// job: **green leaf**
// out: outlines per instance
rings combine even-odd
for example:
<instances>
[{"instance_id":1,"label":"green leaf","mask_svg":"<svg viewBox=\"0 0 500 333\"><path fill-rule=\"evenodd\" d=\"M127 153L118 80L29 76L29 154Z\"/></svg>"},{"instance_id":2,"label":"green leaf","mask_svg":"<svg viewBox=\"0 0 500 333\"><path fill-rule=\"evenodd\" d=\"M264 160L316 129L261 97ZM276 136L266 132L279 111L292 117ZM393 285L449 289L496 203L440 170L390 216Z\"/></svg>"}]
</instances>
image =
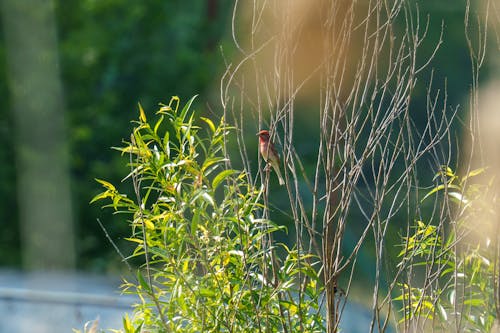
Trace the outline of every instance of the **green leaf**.
<instances>
[{"instance_id":1,"label":"green leaf","mask_svg":"<svg viewBox=\"0 0 500 333\"><path fill-rule=\"evenodd\" d=\"M205 189L200 189L195 193L189 202L190 207L191 206L197 204L198 199L200 199L200 198L205 202L213 206L215 206L215 202L213 198L207 192Z\"/></svg>"},{"instance_id":2,"label":"green leaf","mask_svg":"<svg viewBox=\"0 0 500 333\"><path fill-rule=\"evenodd\" d=\"M144 111L140 103L138 103L139 111L140 115L139 116L140 120L142 123L146 123L147 121L147 119Z\"/></svg>"},{"instance_id":3,"label":"green leaf","mask_svg":"<svg viewBox=\"0 0 500 333\"><path fill-rule=\"evenodd\" d=\"M141 322L135 330L134 333L140 333L142 331L142 327L144 323L145 322Z\"/></svg>"},{"instance_id":4,"label":"green leaf","mask_svg":"<svg viewBox=\"0 0 500 333\"><path fill-rule=\"evenodd\" d=\"M156 247L151 247L148 249L152 254L157 255L165 259L169 258L170 256L170 254L164 248Z\"/></svg>"},{"instance_id":5,"label":"green leaf","mask_svg":"<svg viewBox=\"0 0 500 333\"><path fill-rule=\"evenodd\" d=\"M452 184L444 185L446 184L440 184L425 195L423 199L421 199L421 203L422 202L430 196L435 193L442 190L447 189L445 188L452 189L456 189L460 191L461 190L459 186Z\"/></svg>"},{"instance_id":6,"label":"green leaf","mask_svg":"<svg viewBox=\"0 0 500 333\"><path fill-rule=\"evenodd\" d=\"M177 113L178 107L179 107L180 99L178 96L172 96L172 97L169 103L168 107L171 107L169 108L175 112L173 113ZM175 101L176 103L176 105L174 109L172 106L172 105Z\"/></svg>"},{"instance_id":7,"label":"green leaf","mask_svg":"<svg viewBox=\"0 0 500 333\"><path fill-rule=\"evenodd\" d=\"M129 237L125 238L124 239L128 241L137 243L142 245L143 244L143 240L142 239L130 237L130 239Z\"/></svg>"},{"instance_id":8,"label":"green leaf","mask_svg":"<svg viewBox=\"0 0 500 333\"><path fill-rule=\"evenodd\" d=\"M294 302L290 301L281 301L280 304L282 304L284 308L288 310L290 314L290 315L295 316L298 311L298 307Z\"/></svg>"},{"instance_id":9,"label":"green leaf","mask_svg":"<svg viewBox=\"0 0 500 333\"><path fill-rule=\"evenodd\" d=\"M168 131L167 131L163 139L163 143L165 151L166 156L169 160L170 158L170 135Z\"/></svg>"},{"instance_id":10,"label":"green leaf","mask_svg":"<svg viewBox=\"0 0 500 333\"><path fill-rule=\"evenodd\" d=\"M116 189L114 185L106 181L99 179L96 178L95 180L105 187L107 189L111 191L116 191Z\"/></svg>"},{"instance_id":11,"label":"green leaf","mask_svg":"<svg viewBox=\"0 0 500 333\"><path fill-rule=\"evenodd\" d=\"M142 274L140 270L137 270L137 277L139 284L146 292L150 293L152 292L151 287L147 282Z\"/></svg>"},{"instance_id":12,"label":"green leaf","mask_svg":"<svg viewBox=\"0 0 500 333\"><path fill-rule=\"evenodd\" d=\"M209 204L214 207L215 206L215 202L213 198L208 192L204 191L203 192L201 196L203 200Z\"/></svg>"},{"instance_id":13,"label":"green leaf","mask_svg":"<svg viewBox=\"0 0 500 333\"><path fill-rule=\"evenodd\" d=\"M199 118L204 121L204 122L208 124L212 132L215 133L216 129L214 124L209 118L201 117Z\"/></svg>"},{"instance_id":14,"label":"green leaf","mask_svg":"<svg viewBox=\"0 0 500 333\"><path fill-rule=\"evenodd\" d=\"M223 157L210 157L212 158L207 158L203 163L202 170L206 170L209 167L215 164L218 164L222 162L227 161L227 159ZM207 173L208 175L208 172Z\"/></svg>"},{"instance_id":15,"label":"green leaf","mask_svg":"<svg viewBox=\"0 0 500 333\"><path fill-rule=\"evenodd\" d=\"M196 95L195 95L186 103L182 110L180 114L180 117L183 121L187 113L190 109L191 105L196 97L198 96Z\"/></svg>"},{"instance_id":16,"label":"green leaf","mask_svg":"<svg viewBox=\"0 0 500 333\"><path fill-rule=\"evenodd\" d=\"M480 298L475 298L477 299L467 299L464 301L464 305L469 305L473 307L482 307L482 308L486 305L485 300Z\"/></svg>"},{"instance_id":17,"label":"green leaf","mask_svg":"<svg viewBox=\"0 0 500 333\"><path fill-rule=\"evenodd\" d=\"M212 289L205 288L201 288L200 291L200 296L205 297L212 297L216 296L216 292Z\"/></svg>"},{"instance_id":18,"label":"green leaf","mask_svg":"<svg viewBox=\"0 0 500 333\"><path fill-rule=\"evenodd\" d=\"M193 216L191 220L191 233L194 235L196 235L196 231L198 227L198 224L200 219L201 209L195 209L194 212Z\"/></svg>"},{"instance_id":19,"label":"green leaf","mask_svg":"<svg viewBox=\"0 0 500 333\"><path fill-rule=\"evenodd\" d=\"M154 127L154 128L153 132L154 130L155 135L157 135L158 131L159 128L164 119L164 118L163 114L156 123Z\"/></svg>"},{"instance_id":20,"label":"green leaf","mask_svg":"<svg viewBox=\"0 0 500 333\"><path fill-rule=\"evenodd\" d=\"M152 223L150 219L143 218L142 221L143 222L144 222L145 227L150 230L154 230L155 228L155 226L153 222Z\"/></svg>"},{"instance_id":21,"label":"green leaf","mask_svg":"<svg viewBox=\"0 0 500 333\"><path fill-rule=\"evenodd\" d=\"M213 179L212 184L212 188L215 192L215 190L219 185L222 182L231 175L237 173L237 171L232 169L228 169L221 172Z\"/></svg>"},{"instance_id":22,"label":"green leaf","mask_svg":"<svg viewBox=\"0 0 500 333\"><path fill-rule=\"evenodd\" d=\"M439 312L440 315L442 320L446 322L448 320L448 316L446 311L444 307L440 304L437 304L437 305Z\"/></svg>"},{"instance_id":23,"label":"green leaf","mask_svg":"<svg viewBox=\"0 0 500 333\"><path fill-rule=\"evenodd\" d=\"M461 183L465 182L467 179L481 174L485 172L488 169L485 167L481 168L479 168L471 171L465 176L462 179Z\"/></svg>"},{"instance_id":24,"label":"green leaf","mask_svg":"<svg viewBox=\"0 0 500 333\"><path fill-rule=\"evenodd\" d=\"M125 332L126 333L134 333L134 328L130 319L127 313L126 313L122 320L123 320L123 325Z\"/></svg>"},{"instance_id":25,"label":"green leaf","mask_svg":"<svg viewBox=\"0 0 500 333\"><path fill-rule=\"evenodd\" d=\"M109 197L113 197L114 195L113 193L109 191L106 191L99 194L92 198L92 201L91 199L90 204L94 203L95 202Z\"/></svg>"},{"instance_id":26,"label":"green leaf","mask_svg":"<svg viewBox=\"0 0 500 333\"><path fill-rule=\"evenodd\" d=\"M453 179L457 177L456 176L453 171L449 166L443 165L442 165L440 170L434 175L433 180L443 176L446 176Z\"/></svg>"},{"instance_id":27,"label":"green leaf","mask_svg":"<svg viewBox=\"0 0 500 333\"><path fill-rule=\"evenodd\" d=\"M449 192L448 195L449 196L454 199L455 199L460 203L465 205L469 203L469 199L468 201L460 192Z\"/></svg>"}]
</instances>

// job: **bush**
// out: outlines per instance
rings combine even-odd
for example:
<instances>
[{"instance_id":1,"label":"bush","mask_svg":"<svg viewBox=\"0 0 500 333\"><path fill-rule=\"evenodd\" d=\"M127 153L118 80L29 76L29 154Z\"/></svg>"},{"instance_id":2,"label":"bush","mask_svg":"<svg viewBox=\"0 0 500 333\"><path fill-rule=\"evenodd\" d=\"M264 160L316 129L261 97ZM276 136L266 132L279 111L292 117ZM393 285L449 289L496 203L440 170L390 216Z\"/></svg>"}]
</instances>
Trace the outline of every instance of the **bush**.
<instances>
[{"instance_id":1,"label":"bush","mask_svg":"<svg viewBox=\"0 0 500 333\"><path fill-rule=\"evenodd\" d=\"M446 208L449 202L450 220L441 218L438 225L418 221L411 235L404 237L403 248L399 255L400 259L399 266L407 272L404 277L405 281L400 283L401 294L394 299L403 302L401 323L416 325L421 329L448 332L452 331L471 332L491 332L496 316L495 292L496 270L496 239L498 231L494 217L494 202L489 202L488 197L491 192L491 184L470 183L471 178L484 173L484 169L473 170L464 177L459 177L448 167L443 167L437 178L443 180L424 197L424 199L443 191L444 195L442 207Z\"/></svg>"},{"instance_id":2,"label":"bush","mask_svg":"<svg viewBox=\"0 0 500 333\"><path fill-rule=\"evenodd\" d=\"M118 150L129 159L130 172L125 179L131 183L135 194L133 198L119 192L113 184L99 179L105 190L91 201L110 200L106 207L114 208L115 214L127 214L131 232L128 240L136 245L131 257L142 258L134 280L124 281L124 291L138 295L141 302L137 305L132 320L125 316L123 331L137 332L143 329L153 332L277 332L323 332L324 328L318 300L321 291L315 266L320 261L315 257L273 242L273 233L283 228L266 219L259 218L265 208L261 203L263 188L256 188L248 182L245 173L232 169L225 150L226 141L233 130L221 120L217 126L209 119L196 116L190 109L193 98L181 109L179 97L173 97L168 105L162 105L154 122L149 123L143 109L139 106L140 115L129 141ZM283 259L278 258L277 251L284 252Z\"/></svg>"}]
</instances>

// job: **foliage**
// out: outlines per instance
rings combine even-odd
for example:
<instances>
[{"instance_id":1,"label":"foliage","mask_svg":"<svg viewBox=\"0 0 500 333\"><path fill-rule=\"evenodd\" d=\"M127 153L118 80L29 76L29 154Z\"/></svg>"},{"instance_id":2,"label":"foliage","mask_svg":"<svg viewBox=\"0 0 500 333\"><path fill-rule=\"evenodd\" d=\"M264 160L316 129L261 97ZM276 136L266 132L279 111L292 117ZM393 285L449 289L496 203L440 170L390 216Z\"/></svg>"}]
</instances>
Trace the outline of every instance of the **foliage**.
<instances>
[{"instance_id":1,"label":"foliage","mask_svg":"<svg viewBox=\"0 0 500 333\"><path fill-rule=\"evenodd\" d=\"M144 110L139 106L140 115L129 141L125 146L117 149L130 158L130 172L126 179L132 183L135 194L133 198L119 192L113 184L103 180L97 180L106 190L92 200L110 200L109 207L119 214L128 216L131 234L127 240L136 245L131 257L142 258L144 264L137 271L135 280L124 281L124 291L138 295L141 301L135 308L135 317L124 319L124 332L135 332L145 327L150 331L173 332L271 332L282 331L321 332L323 323L319 308L319 278L314 267L318 260L312 256L273 242L273 233L281 228L268 219L258 218L264 208L261 203L263 191L249 184L245 173L230 168L225 152L226 140L232 129L222 121L216 126L210 119L195 116L190 110L194 97L183 108L179 107L179 97L173 97L168 105L162 105L154 122L148 122ZM277 250L286 252L284 259L278 259Z\"/></svg>"},{"instance_id":2,"label":"foliage","mask_svg":"<svg viewBox=\"0 0 500 333\"><path fill-rule=\"evenodd\" d=\"M91 180L96 177L105 178L113 182L118 182L125 169L119 158L105 153L109 147L123 138L130 119L134 116L134 109L129 107L140 101L145 108L156 107L156 101L163 99L166 91L174 91L182 97L198 90L203 97L209 89L223 60L220 56L218 44L224 33L228 14L230 10L226 0L219 1L211 13L205 1L191 2L154 0L146 1L85 0L81 1L57 1L62 73L67 107L71 150L74 197L77 214L79 267L97 271L116 270L117 263L95 219L103 214L95 207L90 207L86 204L100 189ZM116 218L109 216L116 221L106 229L112 238L119 239L126 231ZM126 245L117 240L120 246Z\"/></svg>"},{"instance_id":3,"label":"foliage","mask_svg":"<svg viewBox=\"0 0 500 333\"><path fill-rule=\"evenodd\" d=\"M230 38L222 40L232 9L232 2L225 0L192 2L151 0L146 2L106 0L56 1L60 59L70 137L73 192L78 234L78 267L93 270L108 270L113 257L95 220L101 213L98 209L89 208L86 203L99 189L89 181L97 175L117 182L123 169L119 161L102 152L121 138L133 111L128 107L139 100L146 106L152 107L155 101L164 97L164 91L175 91L179 94L188 94L192 91L207 92L212 82L220 77L218 73L223 61L219 46L228 44ZM433 36L428 44L424 43L424 54L431 53L444 21L446 41L442 51L436 55L438 60L436 75L448 76L448 104L462 103L463 95L469 88L468 71L462 71L470 64L463 51L466 46L463 37L463 1L445 5L432 2L418 4L424 17L430 16L428 34ZM1 80L0 137L4 144L0 156L5 162L0 169L0 195L3 199L0 205L0 220L2 224L0 259L3 265L20 265L19 213L11 207L17 207L16 187L15 152L17 148L13 124L9 115L8 80ZM295 133L306 167L314 168L318 131L314 130L315 119L307 111L298 115L302 130ZM418 92L411 100L417 110L425 109L427 80L417 81ZM112 237L125 232L118 222L108 228ZM5 47L0 33L0 58L5 64ZM414 117L417 124L425 122L424 113L416 112ZM231 63L234 59L226 46L223 55ZM212 15L208 8L210 3L217 5ZM5 77L5 66L0 66L0 74ZM314 108L309 102L299 108ZM244 29L240 23L236 21L237 28Z\"/></svg>"},{"instance_id":4,"label":"foliage","mask_svg":"<svg viewBox=\"0 0 500 333\"><path fill-rule=\"evenodd\" d=\"M470 184L470 178L484 173L485 169L474 170L461 178L448 167L444 167L437 176L443 181L427 193L423 200L442 191L454 204L454 209L457 213L454 220L448 226L427 224L418 220L412 234L404 238L403 248L399 254L400 259L399 266L410 272L406 282L400 284L402 294L394 299L403 302L403 315L400 322L416 320L441 329L446 332L456 330L463 332L490 332L496 316L494 284L495 278L495 240L490 238L492 234L484 231L489 228L483 223L488 218L481 213L487 211L491 212L491 207L486 207L485 195L491 185ZM477 219L481 219L483 230L475 230ZM419 278L426 277L419 284Z\"/></svg>"}]
</instances>

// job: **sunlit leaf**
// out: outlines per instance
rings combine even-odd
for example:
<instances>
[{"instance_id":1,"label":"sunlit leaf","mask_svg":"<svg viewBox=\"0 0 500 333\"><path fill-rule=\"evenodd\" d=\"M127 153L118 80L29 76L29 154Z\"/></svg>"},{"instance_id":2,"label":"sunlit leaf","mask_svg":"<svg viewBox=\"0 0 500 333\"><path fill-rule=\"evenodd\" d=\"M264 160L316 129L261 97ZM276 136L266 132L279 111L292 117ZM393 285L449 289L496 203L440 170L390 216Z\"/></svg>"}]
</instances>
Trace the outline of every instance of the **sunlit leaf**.
<instances>
[{"instance_id":1,"label":"sunlit leaf","mask_svg":"<svg viewBox=\"0 0 500 333\"><path fill-rule=\"evenodd\" d=\"M200 291L200 296L205 297L213 297L217 294L216 293L214 290L206 288L201 288Z\"/></svg>"},{"instance_id":2,"label":"sunlit leaf","mask_svg":"<svg viewBox=\"0 0 500 333\"><path fill-rule=\"evenodd\" d=\"M455 189L460 190L460 187L456 185L450 184L446 185L442 184L440 184L427 193L421 201L422 202L430 196L439 191L446 189L446 188L451 189Z\"/></svg>"},{"instance_id":3,"label":"sunlit leaf","mask_svg":"<svg viewBox=\"0 0 500 333\"><path fill-rule=\"evenodd\" d=\"M180 102L180 98L177 96L172 96L168 106L172 110L176 113L177 113L178 107ZM173 103L175 103L175 107L172 106Z\"/></svg>"},{"instance_id":4,"label":"sunlit leaf","mask_svg":"<svg viewBox=\"0 0 500 333\"><path fill-rule=\"evenodd\" d=\"M134 328L132 323L127 313L126 313L122 320L123 324L123 327L125 331L125 333L134 333Z\"/></svg>"},{"instance_id":5,"label":"sunlit leaf","mask_svg":"<svg viewBox=\"0 0 500 333\"><path fill-rule=\"evenodd\" d=\"M471 171L465 176L462 178L462 182L466 181L467 179L481 174L485 172L488 169L485 167L481 168L479 168Z\"/></svg>"},{"instance_id":6,"label":"sunlit leaf","mask_svg":"<svg viewBox=\"0 0 500 333\"><path fill-rule=\"evenodd\" d=\"M113 193L109 191L105 191L93 197L89 204L91 204L95 202L109 197L113 197L114 195Z\"/></svg>"},{"instance_id":7,"label":"sunlit leaf","mask_svg":"<svg viewBox=\"0 0 500 333\"><path fill-rule=\"evenodd\" d=\"M157 136L158 134L158 130L160 126L164 119L164 118L163 114L156 123L154 127L154 132Z\"/></svg>"},{"instance_id":8,"label":"sunlit leaf","mask_svg":"<svg viewBox=\"0 0 500 333\"><path fill-rule=\"evenodd\" d=\"M98 179L96 178L95 180L105 187L107 189L111 191L116 191L116 189L114 185L104 180Z\"/></svg>"},{"instance_id":9,"label":"sunlit leaf","mask_svg":"<svg viewBox=\"0 0 500 333\"><path fill-rule=\"evenodd\" d=\"M152 220L146 219L142 219L142 220L144 223L145 227L151 230L154 230L155 228L154 224L150 221Z\"/></svg>"},{"instance_id":10,"label":"sunlit leaf","mask_svg":"<svg viewBox=\"0 0 500 333\"><path fill-rule=\"evenodd\" d=\"M244 255L243 251L235 250L231 250L227 252L230 253L228 254L235 255L240 257L244 257Z\"/></svg>"},{"instance_id":11,"label":"sunlit leaf","mask_svg":"<svg viewBox=\"0 0 500 333\"><path fill-rule=\"evenodd\" d=\"M215 206L215 202L213 198L210 194L205 191L202 193L202 197L204 200L206 202L212 206Z\"/></svg>"},{"instance_id":12,"label":"sunlit leaf","mask_svg":"<svg viewBox=\"0 0 500 333\"><path fill-rule=\"evenodd\" d=\"M448 195L453 198L457 200L459 203L464 204L468 204L469 202L461 193L457 192L449 192Z\"/></svg>"},{"instance_id":13,"label":"sunlit leaf","mask_svg":"<svg viewBox=\"0 0 500 333\"><path fill-rule=\"evenodd\" d=\"M464 300L464 305L468 305L474 307L484 307L486 304L484 299L478 298L474 298L472 299L468 299Z\"/></svg>"},{"instance_id":14,"label":"sunlit leaf","mask_svg":"<svg viewBox=\"0 0 500 333\"><path fill-rule=\"evenodd\" d=\"M297 312L298 311L298 307L297 305L290 301L281 301L281 303L285 309L287 309L290 313L290 315L294 316Z\"/></svg>"},{"instance_id":15,"label":"sunlit leaf","mask_svg":"<svg viewBox=\"0 0 500 333\"><path fill-rule=\"evenodd\" d=\"M143 244L143 240L142 239L134 238L123 238L126 240L140 244Z\"/></svg>"},{"instance_id":16,"label":"sunlit leaf","mask_svg":"<svg viewBox=\"0 0 500 333\"><path fill-rule=\"evenodd\" d=\"M216 129L214 124L209 118L201 117L199 118L204 121L204 122L208 124L213 134L214 132L215 134Z\"/></svg>"},{"instance_id":17,"label":"sunlit leaf","mask_svg":"<svg viewBox=\"0 0 500 333\"><path fill-rule=\"evenodd\" d=\"M147 121L146 116L141 104L139 102L138 105L140 114L140 118L141 122L146 123Z\"/></svg>"},{"instance_id":18,"label":"sunlit leaf","mask_svg":"<svg viewBox=\"0 0 500 333\"><path fill-rule=\"evenodd\" d=\"M448 316L447 312L444 307L440 304L437 305L440 315L441 315L441 319L446 322L448 320Z\"/></svg>"},{"instance_id":19,"label":"sunlit leaf","mask_svg":"<svg viewBox=\"0 0 500 333\"><path fill-rule=\"evenodd\" d=\"M192 104L194 100L197 96L198 95L195 95L186 103L181 112L180 117L182 119L184 119L187 114L188 110L189 111Z\"/></svg>"}]
</instances>

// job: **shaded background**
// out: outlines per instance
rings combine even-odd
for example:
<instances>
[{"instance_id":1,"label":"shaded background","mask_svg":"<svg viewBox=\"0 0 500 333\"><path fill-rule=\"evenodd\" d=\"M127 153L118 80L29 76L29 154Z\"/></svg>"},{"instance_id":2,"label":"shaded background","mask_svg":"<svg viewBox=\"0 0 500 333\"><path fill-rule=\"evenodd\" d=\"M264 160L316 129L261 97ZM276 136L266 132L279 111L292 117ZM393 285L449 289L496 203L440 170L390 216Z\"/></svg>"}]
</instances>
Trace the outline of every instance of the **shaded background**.
<instances>
[{"instance_id":1,"label":"shaded background","mask_svg":"<svg viewBox=\"0 0 500 333\"><path fill-rule=\"evenodd\" d=\"M130 121L136 118L138 101L152 114L160 102L168 102L171 95L179 95L183 100L195 94L202 95L197 101L206 101L222 70L222 59L219 48L228 25L229 1L214 0L190 2L182 1L13 1L5 0L2 4L2 39L0 43L1 74L0 89L0 137L2 141L0 175L0 265L38 269L59 269L76 268L101 272L114 269L119 260L96 222L97 216L103 220L111 236L120 244L120 237L127 233L127 224L97 207L89 205L89 200L101 190L93 178L103 178L118 184L127 171L123 159L109 148L120 145L131 129ZM34 253L22 255L33 238L23 236L22 230L30 234L58 223L55 216L40 215L40 209L64 210L68 204L72 207L63 224L74 224L74 235L55 234L61 226L52 231L51 239L35 247ZM19 157L26 146L32 145L34 140L38 146L32 155L42 155L39 165L29 176L19 170ZM68 151L53 159L42 158L50 154L47 134L54 133L54 119L59 118L59 138L64 141L64 147L58 149ZM68 165L70 184L70 199L62 183L64 170L53 177L56 181L44 182L51 170ZM60 80L60 97L46 91L50 75L52 81ZM71 256L74 247L76 261L55 260L46 262L44 255ZM31 73L19 79L19 69L32 69ZM26 186L19 188L20 179L26 176L30 177ZM74 236L74 241L63 244L63 239ZM53 103L59 103L56 112L46 112L55 108ZM31 107L24 105L36 98ZM46 38L42 37L52 33L54 38ZM39 188L34 196L32 188ZM35 228L30 231L23 224ZM17 50L9 53L9 47ZM19 127L26 128L20 134Z\"/></svg>"},{"instance_id":2,"label":"shaded background","mask_svg":"<svg viewBox=\"0 0 500 333\"><path fill-rule=\"evenodd\" d=\"M235 52L231 37L232 2L228 0L168 1L79 0L51 1L2 0L0 55L0 125L0 227L0 266L33 269L76 269L102 273L119 271L124 268L96 221L100 217L111 236L126 253L126 242L120 240L129 233L127 223L119 216L114 216L88 201L101 190L93 178L101 178L116 184L127 174L126 160L109 148L119 145L131 128L130 121L136 118L138 101L150 115L160 102L168 103L171 95L178 95L183 101L199 93L197 109L209 115L220 116L218 108L218 84L224 69L224 57L230 60ZM463 27L466 1L421 1L420 6L421 18L429 18L428 38L422 48L423 58L431 54L443 28L443 43L430 67L434 69L434 85L442 87L447 84L450 113L459 104L459 118L466 119L466 97L470 89L471 67ZM315 128L307 112L302 112L304 119L296 119L305 127L297 133L298 151L314 165L316 148L307 138ZM425 118L426 82L419 82L413 100L414 108L422 110L421 116ZM364 253L360 260L361 265L370 266L371 253ZM482 74L485 79L497 74L488 64ZM457 128L452 133L458 140L461 130ZM489 54L498 55L498 50L492 49ZM419 115L415 112L415 122L419 124ZM49 235L40 239L39 234Z\"/></svg>"}]
</instances>

